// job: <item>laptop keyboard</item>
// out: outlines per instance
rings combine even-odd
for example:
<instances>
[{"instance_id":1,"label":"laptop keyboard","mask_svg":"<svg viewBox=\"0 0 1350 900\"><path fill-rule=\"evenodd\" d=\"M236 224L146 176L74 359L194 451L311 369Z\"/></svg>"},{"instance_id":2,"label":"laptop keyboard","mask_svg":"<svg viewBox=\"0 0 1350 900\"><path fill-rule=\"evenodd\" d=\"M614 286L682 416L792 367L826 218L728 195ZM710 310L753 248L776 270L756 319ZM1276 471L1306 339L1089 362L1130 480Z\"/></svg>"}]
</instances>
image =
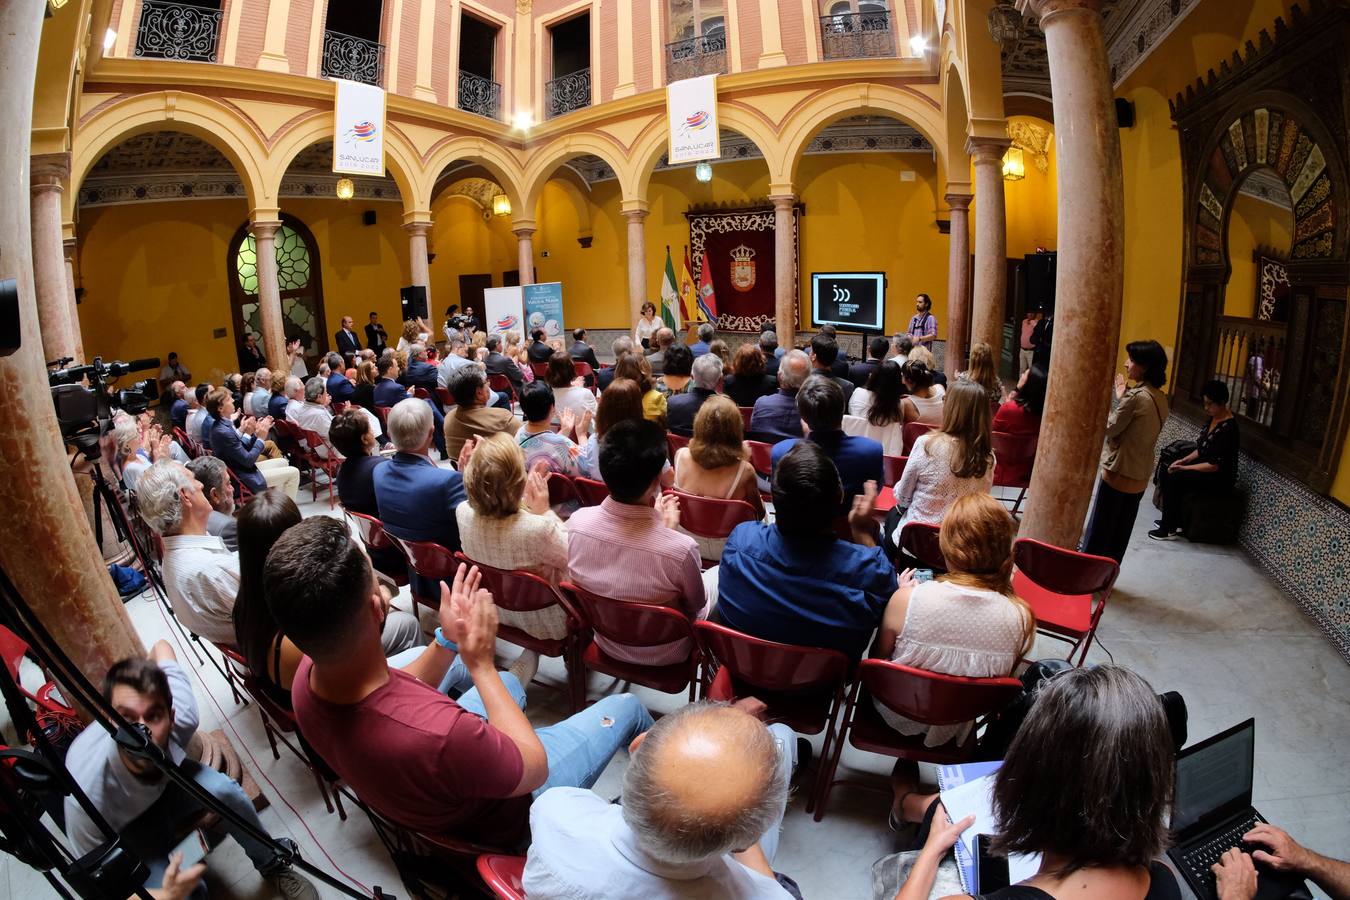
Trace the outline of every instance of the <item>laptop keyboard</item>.
<instances>
[{"instance_id":1,"label":"laptop keyboard","mask_svg":"<svg viewBox=\"0 0 1350 900\"><path fill-rule=\"evenodd\" d=\"M1215 879L1210 867L1218 862L1226 851L1241 844L1243 835L1254 828L1259 821L1254 814L1244 822L1225 832L1217 835L1202 845L1185 854L1184 859L1185 864L1195 878L1202 883L1213 885Z\"/></svg>"}]
</instances>

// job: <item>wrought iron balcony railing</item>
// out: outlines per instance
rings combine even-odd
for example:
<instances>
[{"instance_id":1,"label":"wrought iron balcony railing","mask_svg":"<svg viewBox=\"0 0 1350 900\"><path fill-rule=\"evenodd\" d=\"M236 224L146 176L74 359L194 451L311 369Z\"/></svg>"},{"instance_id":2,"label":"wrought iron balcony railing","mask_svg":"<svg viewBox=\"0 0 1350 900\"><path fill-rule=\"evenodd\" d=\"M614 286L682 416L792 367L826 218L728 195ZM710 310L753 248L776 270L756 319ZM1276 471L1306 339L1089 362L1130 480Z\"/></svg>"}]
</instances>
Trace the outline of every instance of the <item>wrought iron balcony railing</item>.
<instances>
[{"instance_id":1,"label":"wrought iron balcony railing","mask_svg":"<svg viewBox=\"0 0 1350 900\"><path fill-rule=\"evenodd\" d=\"M666 46L666 67L667 83L684 79L715 73L723 74L727 72L726 35L722 33L698 36L671 43Z\"/></svg>"},{"instance_id":2,"label":"wrought iron balcony railing","mask_svg":"<svg viewBox=\"0 0 1350 900\"><path fill-rule=\"evenodd\" d=\"M457 104L459 109L492 119L500 119L501 111L501 84L475 74L460 70L458 78L458 99Z\"/></svg>"},{"instance_id":3,"label":"wrought iron balcony railing","mask_svg":"<svg viewBox=\"0 0 1350 900\"><path fill-rule=\"evenodd\" d=\"M361 82L381 87L383 79L384 44L334 31L325 30L321 71L322 76Z\"/></svg>"},{"instance_id":4,"label":"wrought iron balcony railing","mask_svg":"<svg viewBox=\"0 0 1350 900\"><path fill-rule=\"evenodd\" d=\"M545 82L545 117L551 118L589 106L591 102L591 69L583 69Z\"/></svg>"},{"instance_id":5,"label":"wrought iron balcony railing","mask_svg":"<svg viewBox=\"0 0 1350 900\"><path fill-rule=\"evenodd\" d=\"M895 56L896 52L888 10L823 16L820 20L823 58L828 59L847 59L889 57Z\"/></svg>"},{"instance_id":6,"label":"wrought iron balcony railing","mask_svg":"<svg viewBox=\"0 0 1350 900\"><path fill-rule=\"evenodd\" d=\"M162 0L143 0L134 51L135 57L207 62L215 62L222 15L221 10Z\"/></svg>"}]
</instances>

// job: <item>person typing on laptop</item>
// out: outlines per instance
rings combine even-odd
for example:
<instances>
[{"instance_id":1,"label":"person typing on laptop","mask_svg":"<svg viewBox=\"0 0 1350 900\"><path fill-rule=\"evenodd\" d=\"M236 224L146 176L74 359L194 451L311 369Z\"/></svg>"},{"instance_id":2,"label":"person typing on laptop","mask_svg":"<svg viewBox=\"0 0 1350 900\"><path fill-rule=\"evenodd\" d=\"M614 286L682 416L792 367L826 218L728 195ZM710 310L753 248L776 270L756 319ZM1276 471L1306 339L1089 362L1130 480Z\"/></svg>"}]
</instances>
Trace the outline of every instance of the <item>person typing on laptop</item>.
<instances>
[{"instance_id":1,"label":"person typing on laptop","mask_svg":"<svg viewBox=\"0 0 1350 900\"><path fill-rule=\"evenodd\" d=\"M1253 900L1258 894L1258 873L1256 863L1275 871L1286 872L1311 880L1334 900L1350 900L1350 863L1323 856L1300 845L1281 829L1262 822L1243 836L1243 843L1256 846L1250 855L1239 848L1231 848L1212 868L1216 881L1219 900Z\"/></svg>"}]
</instances>

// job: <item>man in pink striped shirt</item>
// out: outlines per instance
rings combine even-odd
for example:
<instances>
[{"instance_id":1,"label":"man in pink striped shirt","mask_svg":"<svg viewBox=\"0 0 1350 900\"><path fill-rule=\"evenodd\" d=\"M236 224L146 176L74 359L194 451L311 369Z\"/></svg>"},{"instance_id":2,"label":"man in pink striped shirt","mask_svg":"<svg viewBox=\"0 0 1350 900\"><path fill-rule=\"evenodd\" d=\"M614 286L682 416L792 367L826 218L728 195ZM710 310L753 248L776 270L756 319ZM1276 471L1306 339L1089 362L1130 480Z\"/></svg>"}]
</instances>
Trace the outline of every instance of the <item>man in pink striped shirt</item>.
<instances>
[{"instance_id":1,"label":"man in pink striped shirt","mask_svg":"<svg viewBox=\"0 0 1350 900\"><path fill-rule=\"evenodd\" d=\"M580 509L567 520L570 580L580 588L608 598L670 606L693 618L704 618L716 600L716 567L702 574L698 545L692 537L674 530L680 521L677 498L662 495L659 480L668 455L665 430L648 420L619 422L607 431L601 443L599 465L610 494L599 506ZM688 656L687 640L641 648L618 645L597 635L595 640L606 653L619 660L641 664L662 665L678 662Z\"/></svg>"}]
</instances>

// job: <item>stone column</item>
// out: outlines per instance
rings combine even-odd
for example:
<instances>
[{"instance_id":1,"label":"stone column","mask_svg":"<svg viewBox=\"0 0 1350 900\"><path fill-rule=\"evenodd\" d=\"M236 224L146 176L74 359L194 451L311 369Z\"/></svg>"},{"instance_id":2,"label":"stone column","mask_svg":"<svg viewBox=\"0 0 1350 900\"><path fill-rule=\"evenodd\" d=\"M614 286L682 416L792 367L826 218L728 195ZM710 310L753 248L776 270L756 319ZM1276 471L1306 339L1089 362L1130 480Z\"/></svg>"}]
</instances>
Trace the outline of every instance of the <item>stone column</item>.
<instances>
[{"instance_id":1,"label":"stone column","mask_svg":"<svg viewBox=\"0 0 1350 900\"><path fill-rule=\"evenodd\" d=\"M79 319L75 285L74 264L76 249L76 239L67 237L63 242L66 282L69 305L69 312L74 350L73 354L80 363L84 362L85 357L82 339L82 330Z\"/></svg>"},{"instance_id":2,"label":"stone column","mask_svg":"<svg viewBox=\"0 0 1350 900\"><path fill-rule=\"evenodd\" d=\"M409 235L410 271L411 285L425 287L428 315L433 308L431 300L428 255L428 235L433 224L427 219L418 219L405 221L404 228Z\"/></svg>"},{"instance_id":3,"label":"stone column","mask_svg":"<svg viewBox=\"0 0 1350 900\"><path fill-rule=\"evenodd\" d=\"M259 321L261 333L260 343L270 369L289 370L286 359L283 317L279 294L279 285L275 246L275 237L282 224L275 210L255 210L252 220L251 230L255 240L258 285Z\"/></svg>"},{"instance_id":4,"label":"stone column","mask_svg":"<svg viewBox=\"0 0 1350 900\"><path fill-rule=\"evenodd\" d=\"M791 193L774 193L769 198L773 204L775 216L775 327L780 346L789 349L793 347L798 300L796 288L794 248L795 226L794 217L795 195Z\"/></svg>"},{"instance_id":5,"label":"stone column","mask_svg":"<svg viewBox=\"0 0 1350 900\"><path fill-rule=\"evenodd\" d=\"M627 222L627 265L629 304L630 309L629 320L630 326L638 320L643 302L647 301L646 286L645 219L649 216L645 201L625 201L623 215Z\"/></svg>"},{"instance_id":6,"label":"stone column","mask_svg":"<svg viewBox=\"0 0 1350 900\"><path fill-rule=\"evenodd\" d=\"M32 160L31 195L32 260L37 300L37 312L45 361L76 356L70 316L71 312L61 227L63 183L69 177L70 163L69 153L35 155Z\"/></svg>"},{"instance_id":7,"label":"stone column","mask_svg":"<svg viewBox=\"0 0 1350 900\"><path fill-rule=\"evenodd\" d=\"M944 197L950 208L949 246L948 334L944 368L949 376L966 368L971 320L971 275L968 214L971 194L951 193Z\"/></svg>"},{"instance_id":8,"label":"stone column","mask_svg":"<svg viewBox=\"0 0 1350 900\"><path fill-rule=\"evenodd\" d=\"M993 350L996 364L1001 351L1006 299L1006 228L1002 157L1010 143L1008 138L968 138L966 148L974 163L976 215L972 317L969 343L987 342Z\"/></svg>"},{"instance_id":9,"label":"stone column","mask_svg":"<svg viewBox=\"0 0 1350 900\"><path fill-rule=\"evenodd\" d=\"M532 237L536 230L533 223L527 224L518 224L512 229L518 240L518 267L521 286L534 284L534 269L533 260Z\"/></svg>"},{"instance_id":10,"label":"stone column","mask_svg":"<svg viewBox=\"0 0 1350 900\"><path fill-rule=\"evenodd\" d=\"M1018 0L1020 11L1038 17L1046 38L1057 132L1058 232L1062 237L1057 262L1054 346L1039 445L1021 535L1074 549L1080 538L1097 473L1118 346L1123 288L1123 195L1121 153L1099 0Z\"/></svg>"},{"instance_id":11,"label":"stone column","mask_svg":"<svg viewBox=\"0 0 1350 900\"><path fill-rule=\"evenodd\" d=\"M0 404L7 425L0 432L0 507L8 516L8 527L0 529L0 564L53 637L85 675L97 686L113 661L145 652L109 579L71 473L47 383L34 280L28 160L36 68L43 16L42 4L0 3L0 117L14 126L0 131L0 158L9 162L0 168L0 279L14 278L17 283L21 347L11 355L0 357Z\"/></svg>"}]
</instances>

